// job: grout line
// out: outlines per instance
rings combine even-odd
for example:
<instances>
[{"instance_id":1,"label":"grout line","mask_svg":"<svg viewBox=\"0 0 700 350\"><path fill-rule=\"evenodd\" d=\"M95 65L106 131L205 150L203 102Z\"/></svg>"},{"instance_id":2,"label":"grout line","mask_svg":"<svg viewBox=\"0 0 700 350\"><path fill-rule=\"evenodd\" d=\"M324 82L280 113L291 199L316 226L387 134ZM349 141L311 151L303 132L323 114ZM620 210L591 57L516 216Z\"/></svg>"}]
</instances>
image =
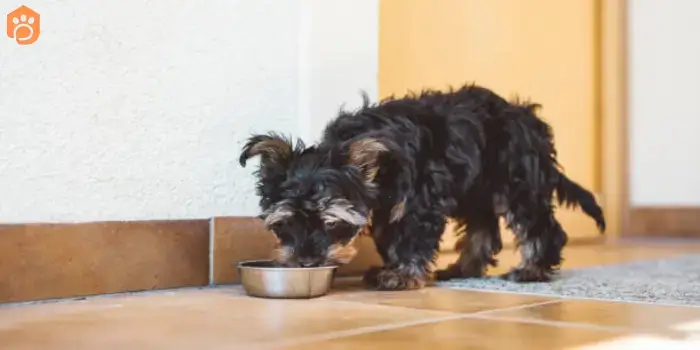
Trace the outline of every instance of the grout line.
<instances>
[{"instance_id":1,"label":"grout line","mask_svg":"<svg viewBox=\"0 0 700 350\"><path fill-rule=\"evenodd\" d=\"M466 314L456 314L447 316L429 318L411 321L393 323L389 323L381 325L368 326L350 329L300 337L263 344L264 348L272 347L272 348L292 346L318 342L340 338L353 336L384 331L427 324L453 320L457 320L465 318Z\"/></svg>"},{"instance_id":2,"label":"grout line","mask_svg":"<svg viewBox=\"0 0 700 350\"><path fill-rule=\"evenodd\" d=\"M209 260L209 271L208 269L209 277L208 275L209 281L210 286L214 285L214 251L215 243L214 245L215 231L215 218L211 216L209 223L209 250L208 254Z\"/></svg>"},{"instance_id":3,"label":"grout line","mask_svg":"<svg viewBox=\"0 0 700 350\"><path fill-rule=\"evenodd\" d=\"M552 304L558 303L562 301L552 297L553 300L523 304L510 307L491 309L472 312L463 312L434 309L427 309L398 305L369 303L358 300L336 299L338 300L330 299L325 299L335 303L368 305L415 311L441 313L448 315L471 315L475 316L480 315L486 315L497 312L504 312L513 311Z\"/></svg>"},{"instance_id":4,"label":"grout line","mask_svg":"<svg viewBox=\"0 0 700 350\"><path fill-rule=\"evenodd\" d=\"M447 317L452 316L462 316L467 314L453 311L448 311L433 309L425 309L406 306L377 303L358 301L353 300L333 299L319 299L319 301L331 302L335 304L343 304L349 306L353 306L372 307L392 309L406 311L432 313L438 318L444 316L437 316L441 314Z\"/></svg>"},{"instance_id":5,"label":"grout line","mask_svg":"<svg viewBox=\"0 0 700 350\"><path fill-rule=\"evenodd\" d=\"M501 308L470 313L456 314L438 317L434 317L417 320L362 327L314 335L306 336L262 344L263 348L276 348L292 346L318 342L340 338L391 330L447 321L466 319L472 317L476 318L481 315L485 315L493 312L510 311L524 309L531 307L535 307L560 302L560 300L548 300L548 301L519 305L511 307ZM418 312L427 311L440 311L438 310L431 310L396 307L399 308L410 309Z\"/></svg>"},{"instance_id":6,"label":"grout line","mask_svg":"<svg viewBox=\"0 0 700 350\"><path fill-rule=\"evenodd\" d=\"M553 304L561 303L563 301L560 299L555 299L539 302L518 305L510 307L492 309L486 310L470 313L464 315L471 316L479 316L488 315L494 313L502 312L515 311L536 307L548 305Z\"/></svg>"}]
</instances>

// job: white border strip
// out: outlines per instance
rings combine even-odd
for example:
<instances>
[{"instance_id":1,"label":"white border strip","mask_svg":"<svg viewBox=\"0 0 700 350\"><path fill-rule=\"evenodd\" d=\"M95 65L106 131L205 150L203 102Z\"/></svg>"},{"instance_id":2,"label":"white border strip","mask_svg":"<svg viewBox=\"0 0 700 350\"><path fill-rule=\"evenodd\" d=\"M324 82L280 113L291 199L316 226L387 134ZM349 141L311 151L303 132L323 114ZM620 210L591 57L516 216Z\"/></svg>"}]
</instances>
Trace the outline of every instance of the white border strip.
<instances>
[{"instance_id":1,"label":"white border strip","mask_svg":"<svg viewBox=\"0 0 700 350\"><path fill-rule=\"evenodd\" d=\"M209 277L209 286L213 286L215 284L214 277L214 270L215 266L214 261L215 237L215 217L211 217L209 223L209 267L208 271Z\"/></svg>"}]
</instances>

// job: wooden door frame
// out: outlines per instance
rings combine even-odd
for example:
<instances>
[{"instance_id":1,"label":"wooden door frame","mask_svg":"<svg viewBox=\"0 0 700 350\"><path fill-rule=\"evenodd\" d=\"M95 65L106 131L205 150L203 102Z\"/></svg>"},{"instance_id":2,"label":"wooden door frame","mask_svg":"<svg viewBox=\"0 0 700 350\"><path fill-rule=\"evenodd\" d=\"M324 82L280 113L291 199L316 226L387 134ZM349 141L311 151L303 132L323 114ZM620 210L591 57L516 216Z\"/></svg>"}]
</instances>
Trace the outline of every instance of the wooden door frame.
<instances>
[{"instance_id":1,"label":"wooden door frame","mask_svg":"<svg viewBox=\"0 0 700 350\"><path fill-rule=\"evenodd\" d=\"M599 31L597 36L598 76L597 88L598 92L598 117L600 129L600 148L599 166L601 170L602 202L608 223L608 237L615 239L623 236L630 226L629 174L628 95L628 56L627 0L595 0L598 10L597 27Z\"/></svg>"}]
</instances>

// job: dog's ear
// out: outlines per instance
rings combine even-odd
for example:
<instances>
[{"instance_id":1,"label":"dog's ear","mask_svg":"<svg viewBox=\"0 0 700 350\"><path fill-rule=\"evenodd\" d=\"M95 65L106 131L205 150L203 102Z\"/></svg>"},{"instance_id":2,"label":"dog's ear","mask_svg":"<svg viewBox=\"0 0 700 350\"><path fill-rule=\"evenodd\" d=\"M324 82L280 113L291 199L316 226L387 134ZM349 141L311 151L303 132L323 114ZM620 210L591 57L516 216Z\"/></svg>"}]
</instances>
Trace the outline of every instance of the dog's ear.
<instances>
[{"instance_id":1,"label":"dog's ear","mask_svg":"<svg viewBox=\"0 0 700 350\"><path fill-rule=\"evenodd\" d=\"M359 169L364 176L366 183L373 183L381 168L393 169L396 175L392 179L392 186L398 200L393 206L389 214L389 218L390 222L395 222L401 219L404 215L406 208L407 197L412 194L398 189L403 188L410 188L409 184L412 173L411 168L405 167L408 162L405 154L401 152L401 148L395 143L389 140L383 140L376 138L368 137L357 140L351 142L348 147L348 164ZM403 170L396 172L399 169Z\"/></svg>"},{"instance_id":2,"label":"dog's ear","mask_svg":"<svg viewBox=\"0 0 700 350\"><path fill-rule=\"evenodd\" d=\"M368 137L353 141L348 145L348 164L357 167L362 173L366 180L370 182L374 180L378 173L380 168L381 158L391 152L387 144L375 138Z\"/></svg>"},{"instance_id":3,"label":"dog's ear","mask_svg":"<svg viewBox=\"0 0 700 350\"><path fill-rule=\"evenodd\" d=\"M261 135L254 135L249 138L243 148L239 160L241 166L245 167L248 160L259 155L261 159L260 164L259 174L261 178L266 178L277 175L285 174L289 166L296 155L298 149L304 147L300 139L295 149L290 138L273 133Z\"/></svg>"}]
</instances>

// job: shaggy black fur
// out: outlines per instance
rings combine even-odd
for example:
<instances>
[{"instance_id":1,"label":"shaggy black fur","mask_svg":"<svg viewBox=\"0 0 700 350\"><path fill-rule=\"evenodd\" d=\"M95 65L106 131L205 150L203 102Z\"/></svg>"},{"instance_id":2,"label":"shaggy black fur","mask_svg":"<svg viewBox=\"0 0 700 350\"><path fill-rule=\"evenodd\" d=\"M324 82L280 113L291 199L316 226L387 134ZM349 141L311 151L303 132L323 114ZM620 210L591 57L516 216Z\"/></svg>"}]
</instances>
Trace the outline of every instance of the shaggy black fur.
<instances>
[{"instance_id":1,"label":"shaggy black fur","mask_svg":"<svg viewBox=\"0 0 700 350\"><path fill-rule=\"evenodd\" d=\"M239 160L243 166L250 157L261 155L258 189L263 219L280 240L277 258L282 264L308 266L349 262L355 252L350 243L368 225L385 266L371 269L364 278L371 287L390 290L420 288L428 280L447 218L456 219L462 234L457 247L461 253L457 262L437 274L438 279L481 276L488 265L496 265L494 257L502 248L498 220L503 216L516 236L522 256L522 264L503 277L515 281L547 281L562 261L561 252L568 237L554 216L554 193L561 205L579 207L596 221L601 231L605 229L603 214L591 193L565 176L558 166L551 127L535 115L538 105L516 102L510 103L486 88L470 85L449 92L425 91L420 94L388 99L372 105L366 98L363 107L351 112L344 111L326 127L322 141L317 146L307 147L300 143L293 147L291 141L274 134L253 136L245 146Z\"/></svg>"}]
</instances>

